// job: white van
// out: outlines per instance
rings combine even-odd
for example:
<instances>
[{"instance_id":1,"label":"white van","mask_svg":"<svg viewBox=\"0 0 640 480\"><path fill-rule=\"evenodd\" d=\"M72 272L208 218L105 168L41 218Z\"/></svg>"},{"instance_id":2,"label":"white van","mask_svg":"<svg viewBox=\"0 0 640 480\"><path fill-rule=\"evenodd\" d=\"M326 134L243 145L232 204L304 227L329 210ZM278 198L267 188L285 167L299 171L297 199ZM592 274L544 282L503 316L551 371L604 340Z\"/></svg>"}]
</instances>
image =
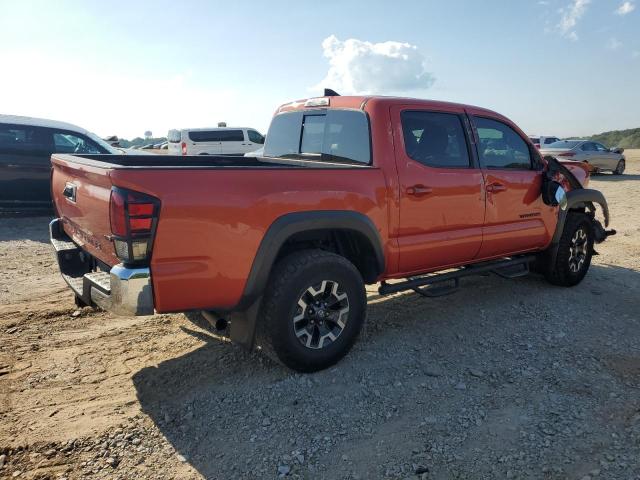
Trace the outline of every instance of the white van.
<instances>
[{"instance_id":1,"label":"white van","mask_svg":"<svg viewBox=\"0 0 640 480\"><path fill-rule=\"evenodd\" d=\"M240 155L260 149L264 143L264 136L254 129L250 128L225 128L207 128L172 130L168 131L168 154L173 155Z\"/></svg>"}]
</instances>

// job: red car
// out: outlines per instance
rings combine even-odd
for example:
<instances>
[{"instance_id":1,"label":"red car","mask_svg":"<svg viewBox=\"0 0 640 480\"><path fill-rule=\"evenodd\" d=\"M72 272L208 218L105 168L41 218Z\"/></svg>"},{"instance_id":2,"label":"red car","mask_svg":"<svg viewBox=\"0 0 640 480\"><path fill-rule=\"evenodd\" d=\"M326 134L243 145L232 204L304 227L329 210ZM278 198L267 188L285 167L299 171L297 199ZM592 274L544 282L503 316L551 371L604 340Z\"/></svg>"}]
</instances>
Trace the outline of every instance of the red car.
<instances>
[{"instance_id":1,"label":"red car","mask_svg":"<svg viewBox=\"0 0 640 480\"><path fill-rule=\"evenodd\" d=\"M366 317L365 285L380 282L381 295L411 289L430 296L454 292L462 276L491 271L511 278L528 272L531 265L554 284L570 286L580 282L589 268L594 242L602 242L608 234L594 216L598 203L608 224L607 204L600 192L585 189L589 173L579 164L561 165L552 159L544 160L524 133L506 117L486 109L450 103L405 98L326 96L284 104L277 110L268 133L262 158L225 157L53 155L52 190L59 219L51 222L51 237L63 274L81 305L97 306L123 315L197 311L222 328L228 321L231 340L249 347L259 346L296 371L315 371L333 364L350 350Z\"/></svg>"}]
</instances>

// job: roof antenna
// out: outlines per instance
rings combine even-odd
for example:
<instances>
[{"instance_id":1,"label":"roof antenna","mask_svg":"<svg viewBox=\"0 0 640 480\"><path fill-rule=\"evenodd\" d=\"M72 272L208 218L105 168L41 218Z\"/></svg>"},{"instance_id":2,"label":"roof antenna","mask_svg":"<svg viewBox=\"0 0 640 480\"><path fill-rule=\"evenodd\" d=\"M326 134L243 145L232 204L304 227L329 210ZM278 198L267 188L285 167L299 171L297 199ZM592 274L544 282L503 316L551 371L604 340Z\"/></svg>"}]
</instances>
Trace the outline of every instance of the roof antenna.
<instances>
[{"instance_id":1,"label":"roof antenna","mask_svg":"<svg viewBox=\"0 0 640 480\"><path fill-rule=\"evenodd\" d=\"M323 96L327 97L336 96L340 96L340 94L339 94L333 90L328 88L325 88L324 90L324 94Z\"/></svg>"}]
</instances>

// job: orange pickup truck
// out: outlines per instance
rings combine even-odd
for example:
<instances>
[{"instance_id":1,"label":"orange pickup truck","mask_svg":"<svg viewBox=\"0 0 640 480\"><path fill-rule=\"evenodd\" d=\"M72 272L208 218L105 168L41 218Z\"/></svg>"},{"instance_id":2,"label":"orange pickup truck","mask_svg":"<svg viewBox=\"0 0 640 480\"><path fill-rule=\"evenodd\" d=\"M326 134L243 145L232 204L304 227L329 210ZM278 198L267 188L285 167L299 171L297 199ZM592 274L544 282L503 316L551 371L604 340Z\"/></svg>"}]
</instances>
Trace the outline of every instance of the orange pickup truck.
<instances>
[{"instance_id":1,"label":"orange pickup truck","mask_svg":"<svg viewBox=\"0 0 640 480\"><path fill-rule=\"evenodd\" d=\"M73 290L78 304L103 308L117 314L134 315L173 312L196 312L227 332L233 341L250 348L259 347L297 371L315 371L334 364L346 354L356 339L366 317L365 285L380 282L381 295L410 289L429 297L452 293L465 275L490 272L513 278L533 270L542 273L553 284L571 286L580 282L589 268L594 245L616 231L606 231L596 217L596 207L609 225L608 205L600 192L586 188L589 173L579 164L560 164L552 158L542 158L527 136L507 118L489 110L457 104L404 98L339 96L327 91L324 96L282 104L272 120L262 157L191 156L52 155L52 191L58 218L50 224L51 238L63 276Z\"/></svg>"}]
</instances>

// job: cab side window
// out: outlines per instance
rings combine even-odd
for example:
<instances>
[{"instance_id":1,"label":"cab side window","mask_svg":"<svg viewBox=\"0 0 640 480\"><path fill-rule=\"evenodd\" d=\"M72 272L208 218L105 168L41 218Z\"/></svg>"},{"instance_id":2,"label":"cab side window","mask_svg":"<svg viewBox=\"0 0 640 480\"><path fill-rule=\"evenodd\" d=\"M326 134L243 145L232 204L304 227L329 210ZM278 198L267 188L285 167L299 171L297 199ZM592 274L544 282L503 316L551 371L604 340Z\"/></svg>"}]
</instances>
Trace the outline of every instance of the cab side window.
<instances>
[{"instance_id":1,"label":"cab side window","mask_svg":"<svg viewBox=\"0 0 640 480\"><path fill-rule=\"evenodd\" d=\"M254 130L248 130L247 132L249 140L253 143L258 144L264 144L264 138L261 134Z\"/></svg>"},{"instance_id":2,"label":"cab side window","mask_svg":"<svg viewBox=\"0 0 640 480\"><path fill-rule=\"evenodd\" d=\"M594 143L592 142L586 142L581 146L581 150L590 152L597 151L597 149Z\"/></svg>"},{"instance_id":3,"label":"cab side window","mask_svg":"<svg viewBox=\"0 0 640 480\"><path fill-rule=\"evenodd\" d=\"M401 118L406 154L412 159L426 166L444 168L470 168L470 158L462 120L457 114L421 111L402 111Z\"/></svg>"},{"instance_id":4,"label":"cab side window","mask_svg":"<svg viewBox=\"0 0 640 480\"><path fill-rule=\"evenodd\" d=\"M600 152L608 152L609 150L601 144L597 143L595 143L596 150Z\"/></svg>"},{"instance_id":5,"label":"cab side window","mask_svg":"<svg viewBox=\"0 0 640 480\"><path fill-rule=\"evenodd\" d=\"M60 132L58 131L53 133L53 139L56 153L66 153L89 154L97 154L106 153L93 141L83 136L68 132Z\"/></svg>"},{"instance_id":6,"label":"cab side window","mask_svg":"<svg viewBox=\"0 0 640 480\"><path fill-rule=\"evenodd\" d=\"M479 139L478 150L480 159L484 167L490 169L514 169L527 170L532 168L531 154L528 145L517 132L509 126L501 122L491 119L479 117L474 118Z\"/></svg>"}]
</instances>

